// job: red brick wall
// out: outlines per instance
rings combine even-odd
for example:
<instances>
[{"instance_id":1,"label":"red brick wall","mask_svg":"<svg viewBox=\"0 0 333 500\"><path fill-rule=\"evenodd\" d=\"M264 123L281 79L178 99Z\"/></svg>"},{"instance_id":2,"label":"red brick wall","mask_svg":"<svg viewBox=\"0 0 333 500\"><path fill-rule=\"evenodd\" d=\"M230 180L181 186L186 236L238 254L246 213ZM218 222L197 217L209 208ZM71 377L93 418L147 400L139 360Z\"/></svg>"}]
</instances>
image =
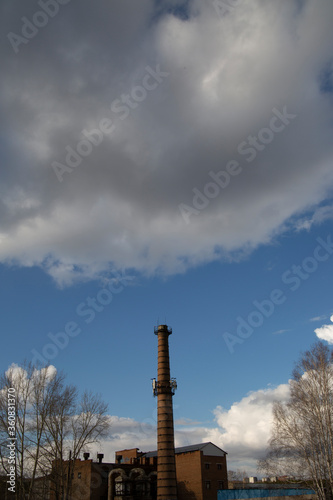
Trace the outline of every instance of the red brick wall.
<instances>
[{"instance_id":1,"label":"red brick wall","mask_svg":"<svg viewBox=\"0 0 333 500\"><path fill-rule=\"evenodd\" d=\"M117 458L118 456L122 456L122 460L121 463L125 464L129 464L134 462L134 460L138 458L139 455L141 455L141 453L138 454L138 449L136 448L132 448L134 449L128 449L117 451L116 452L116 461L117 463Z\"/></svg>"},{"instance_id":2,"label":"red brick wall","mask_svg":"<svg viewBox=\"0 0 333 500\"><path fill-rule=\"evenodd\" d=\"M83 500L90 500L91 473L92 460L88 460L82 461L80 459L76 459L74 464L72 484L72 490L71 495L75 498L79 498ZM65 482L66 482L68 467L68 461L64 462ZM54 488L51 481L51 488L50 499L54 500L55 498Z\"/></svg>"},{"instance_id":3,"label":"red brick wall","mask_svg":"<svg viewBox=\"0 0 333 500\"><path fill-rule=\"evenodd\" d=\"M202 482L203 494L203 500L216 500L217 496L217 490L222 488L220 487L220 483L223 483L223 488L226 489L228 488L227 472L226 461L226 457L222 457L208 456L202 455L201 458Z\"/></svg>"},{"instance_id":4,"label":"red brick wall","mask_svg":"<svg viewBox=\"0 0 333 500\"><path fill-rule=\"evenodd\" d=\"M202 491L202 478L201 453L198 449L197 451L180 454L176 454L176 469L178 489L178 500L203 500Z\"/></svg>"},{"instance_id":5,"label":"red brick wall","mask_svg":"<svg viewBox=\"0 0 333 500\"><path fill-rule=\"evenodd\" d=\"M91 473L91 469L92 461L90 460L83 461L79 460L76 460L75 463L74 473L74 477L72 481L72 496L75 498L80 498L83 500L90 500Z\"/></svg>"},{"instance_id":6,"label":"red brick wall","mask_svg":"<svg viewBox=\"0 0 333 500\"><path fill-rule=\"evenodd\" d=\"M217 491L223 484L223 488L228 488L227 475L227 470L226 457L204 456L201 450L180 454L176 454L176 468L178 488L178 500L216 500L217 496ZM207 488L208 481L210 488Z\"/></svg>"}]
</instances>

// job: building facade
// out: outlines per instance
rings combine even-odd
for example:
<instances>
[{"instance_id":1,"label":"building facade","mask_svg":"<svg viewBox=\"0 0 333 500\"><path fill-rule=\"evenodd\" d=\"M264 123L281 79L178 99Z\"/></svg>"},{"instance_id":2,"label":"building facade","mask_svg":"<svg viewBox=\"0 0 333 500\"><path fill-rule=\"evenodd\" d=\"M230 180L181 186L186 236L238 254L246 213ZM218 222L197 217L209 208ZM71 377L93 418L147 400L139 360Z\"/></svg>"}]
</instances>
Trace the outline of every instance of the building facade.
<instances>
[{"instance_id":1,"label":"building facade","mask_svg":"<svg viewBox=\"0 0 333 500\"><path fill-rule=\"evenodd\" d=\"M103 461L100 454L97 461L88 458L87 453L84 460L78 459L74 461L63 461L62 474L62 480L51 482L50 495L43 499L57 500L62 497L63 491L66 491L67 485L70 484L68 491L70 500L155 500L156 498L156 483L157 475L156 468L152 465L143 465L137 466L134 462L120 463L108 463ZM59 469L55 463L54 469ZM61 482L61 488L58 487ZM59 477L59 473L55 477Z\"/></svg>"},{"instance_id":2,"label":"building facade","mask_svg":"<svg viewBox=\"0 0 333 500\"><path fill-rule=\"evenodd\" d=\"M64 473L63 483L65 487L69 474L71 481L70 500L157 500L157 451L145 453L136 448L117 451L114 463L103 462L102 455L98 455L98 460L94 461L85 453L85 460L65 461L63 469ZM177 500L216 500L218 489L227 488L227 473L226 452L209 442L175 449L175 457L177 480ZM57 494L51 486L50 500L57 500Z\"/></svg>"},{"instance_id":3,"label":"building facade","mask_svg":"<svg viewBox=\"0 0 333 500\"><path fill-rule=\"evenodd\" d=\"M208 442L174 449L175 451L176 473L177 479L177 492L178 500L216 500L218 489L228 489L227 468L227 453L212 443ZM141 452L137 449L123 450L116 452L116 461L123 464L130 464L140 466L157 466L157 451L145 453Z\"/></svg>"}]
</instances>

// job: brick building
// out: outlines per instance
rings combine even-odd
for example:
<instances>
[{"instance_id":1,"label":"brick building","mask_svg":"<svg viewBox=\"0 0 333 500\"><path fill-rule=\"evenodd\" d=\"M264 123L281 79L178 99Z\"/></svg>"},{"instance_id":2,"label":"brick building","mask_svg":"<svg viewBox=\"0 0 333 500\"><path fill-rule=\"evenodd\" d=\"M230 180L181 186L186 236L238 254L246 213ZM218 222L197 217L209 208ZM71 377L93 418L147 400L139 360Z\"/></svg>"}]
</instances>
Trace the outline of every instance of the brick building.
<instances>
[{"instance_id":1,"label":"brick building","mask_svg":"<svg viewBox=\"0 0 333 500\"><path fill-rule=\"evenodd\" d=\"M174 449L175 450L178 500L216 500L218 489L228 489L226 452L209 442ZM116 451L116 461L120 464L130 464L140 466L157 466L157 451L145 453L141 452L137 449Z\"/></svg>"},{"instance_id":2,"label":"brick building","mask_svg":"<svg viewBox=\"0 0 333 500\"><path fill-rule=\"evenodd\" d=\"M119 498L125 500L140 498L140 500L154 500L154 491L156 499L156 478L157 474L156 469L153 465L138 465L133 462L123 463L125 464L103 462L103 455L97 454L98 459L96 462L89 458L89 454L86 452L84 460L79 459L63 462L62 472L64 489L66 490L67 481L67 477L71 475L71 487L69 495L70 500L116 500ZM62 498L61 493L57 492L55 486L51 481L50 495L43 499L55 500ZM57 466L57 462L53 464L56 473Z\"/></svg>"},{"instance_id":3,"label":"brick building","mask_svg":"<svg viewBox=\"0 0 333 500\"><path fill-rule=\"evenodd\" d=\"M145 453L134 447L133 449L116 451L115 463L103 463L102 455L98 455L98 462L89 459L89 454L85 454L85 460L76 459L71 465L71 473L72 487L70 500L156 500L157 458L157 451ZM218 489L228 488L227 475L226 452L211 443L207 442L175 449L178 500L216 500ZM57 500L51 488L50 500ZM64 471L68 470L68 461L66 461Z\"/></svg>"}]
</instances>

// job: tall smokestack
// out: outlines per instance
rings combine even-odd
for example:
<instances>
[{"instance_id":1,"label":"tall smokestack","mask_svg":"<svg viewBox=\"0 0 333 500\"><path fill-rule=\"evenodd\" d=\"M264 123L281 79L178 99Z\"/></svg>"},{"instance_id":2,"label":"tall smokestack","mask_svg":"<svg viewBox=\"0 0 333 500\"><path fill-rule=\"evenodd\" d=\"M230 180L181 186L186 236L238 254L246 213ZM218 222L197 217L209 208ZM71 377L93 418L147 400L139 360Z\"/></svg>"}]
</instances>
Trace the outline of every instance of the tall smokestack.
<instances>
[{"instance_id":1,"label":"tall smokestack","mask_svg":"<svg viewBox=\"0 0 333 500\"><path fill-rule=\"evenodd\" d=\"M160 325L154 328L154 332L158 337L158 380L153 382L154 395L158 397L157 414L157 444L158 448L157 481L157 500L177 500L177 488L175 458L174 436L173 409L172 397L176 388L176 380L170 378L169 347L168 342L168 337L172 333L172 329L166 325Z\"/></svg>"}]
</instances>

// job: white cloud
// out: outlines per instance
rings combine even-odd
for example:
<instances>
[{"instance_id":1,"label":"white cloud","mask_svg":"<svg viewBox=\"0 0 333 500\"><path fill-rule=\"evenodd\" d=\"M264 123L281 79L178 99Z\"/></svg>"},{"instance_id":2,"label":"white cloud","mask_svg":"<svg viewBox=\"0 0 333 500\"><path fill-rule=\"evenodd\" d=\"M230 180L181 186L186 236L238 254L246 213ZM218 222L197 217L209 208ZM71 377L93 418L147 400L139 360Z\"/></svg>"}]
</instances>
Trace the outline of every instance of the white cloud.
<instances>
[{"instance_id":1,"label":"white cloud","mask_svg":"<svg viewBox=\"0 0 333 500\"><path fill-rule=\"evenodd\" d=\"M317 316L312 318L311 317L309 321L314 322L320 321L325 319L328 317L325 315L321 315L323 316Z\"/></svg>"},{"instance_id":2,"label":"white cloud","mask_svg":"<svg viewBox=\"0 0 333 500\"><path fill-rule=\"evenodd\" d=\"M330 344L333 344L333 324L328 325L323 325L322 327L315 329L316 336L320 339L326 341ZM331 316L330 319L332 323L333 323L333 316Z\"/></svg>"},{"instance_id":3,"label":"white cloud","mask_svg":"<svg viewBox=\"0 0 333 500\"><path fill-rule=\"evenodd\" d=\"M284 333L290 331L289 329L283 329L273 332L273 335L279 335Z\"/></svg>"},{"instance_id":4,"label":"white cloud","mask_svg":"<svg viewBox=\"0 0 333 500\"><path fill-rule=\"evenodd\" d=\"M27 371L15 363L12 363L8 368L5 374L6 377L15 383L17 380L17 382L22 379L27 381L27 375L28 377Z\"/></svg>"},{"instance_id":5,"label":"white cloud","mask_svg":"<svg viewBox=\"0 0 333 500\"><path fill-rule=\"evenodd\" d=\"M28 381L28 371L24 368L13 362L8 368L5 373L6 377L14 382L14 383L20 381L20 384L26 384ZM39 370L35 368L31 376L39 376L39 374L45 375L46 379L52 380L52 378L56 375L57 371L54 365L50 365L46 367Z\"/></svg>"},{"instance_id":6,"label":"white cloud","mask_svg":"<svg viewBox=\"0 0 333 500\"><path fill-rule=\"evenodd\" d=\"M113 462L115 458L115 452L124 449L138 448L144 452L157 450L157 434L156 421L152 418L142 422L139 422L131 418L120 417L116 416L111 416L111 438L102 442L101 444L92 446L89 451L95 452L102 451L105 456L105 461ZM193 422L193 426L184 430L179 430L178 425L184 425L175 423L175 446L178 447L203 442L206 430L200 427L196 427L197 422ZM187 423L190 419L184 419Z\"/></svg>"},{"instance_id":7,"label":"white cloud","mask_svg":"<svg viewBox=\"0 0 333 500\"><path fill-rule=\"evenodd\" d=\"M321 207L317 208L314 212L310 217L301 218L296 224L296 230L310 230L313 225L319 225L324 222L328 220L333 219L333 206L328 205Z\"/></svg>"},{"instance_id":8,"label":"white cloud","mask_svg":"<svg viewBox=\"0 0 333 500\"><path fill-rule=\"evenodd\" d=\"M254 473L256 470L256 463L258 458L262 457L265 453L270 435L272 420L272 406L275 401L286 401L289 396L289 384L282 384L275 388L271 388L255 391L236 402L228 409L218 406L214 412L216 421L218 425L215 429L208 430L205 439L213 442L228 452L228 461L231 463L230 468L244 468L249 469Z\"/></svg>"},{"instance_id":9,"label":"white cloud","mask_svg":"<svg viewBox=\"0 0 333 500\"><path fill-rule=\"evenodd\" d=\"M210 441L225 450L228 454L228 468L233 469L243 468L253 475L256 471L258 458L262 457L265 453L270 434L272 418L272 406L274 401L286 401L289 396L289 384L282 384L275 388L269 388L252 392L237 402L233 403L228 410L219 405L214 411L216 426L212 428L193 422L187 418L180 418L175 424L175 441L176 447ZM153 418L141 423L129 418L111 416L111 439L102 443L102 451L109 462L114 460L115 451L123 449L136 447L143 451L151 451L156 449L156 422ZM97 452L101 448L97 446L92 449Z\"/></svg>"},{"instance_id":10,"label":"white cloud","mask_svg":"<svg viewBox=\"0 0 333 500\"><path fill-rule=\"evenodd\" d=\"M5 372L5 376L11 386L17 390L21 390L26 391L28 404L31 402L31 387L30 380L41 377L43 381L45 376L45 382L48 383L52 381L58 370L52 365L39 369L30 370L30 367L22 367L15 363L12 363ZM4 388L3 391L7 391Z\"/></svg>"},{"instance_id":11,"label":"white cloud","mask_svg":"<svg viewBox=\"0 0 333 500\"><path fill-rule=\"evenodd\" d=\"M179 3L165 1L158 11L154 0L143 0L138 5L128 1L96 4L82 0L79 6L71 2L15 56L10 46L2 46L3 76L0 89L0 106L3 118L2 171L3 179L0 195L0 262L40 266L62 285L99 276L112 265L118 268L134 268L146 273L176 273L201 263L232 256L235 251L250 251L260 244L268 242L287 227L290 218L312 210L327 197L333 184L331 127L333 115L331 87L327 84L333 39L331 24L333 5L331 0L313 2L244 0L226 16L218 17L212 2L192 1L188 16L167 14L169 6L175 8ZM65 162L66 146L76 148L84 129L95 129L103 118L114 120L115 130L59 183L51 167L53 161ZM229 160L238 160L243 170L206 208L185 223L178 208L181 203L192 205L195 187L202 192L211 179L208 172L224 170ZM253 163L238 152L238 146L269 125L273 107L281 111L285 108L296 118L258 152ZM113 101L129 94L142 82L148 65L154 69L158 66L169 75L134 108L126 119L109 108ZM20 33L22 15L32 18L33 6L12 2L1 7L5 40L9 28ZM331 217L331 209L327 208L301 219L296 227L305 228Z\"/></svg>"},{"instance_id":12,"label":"white cloud","mask_svg":"<svg viewBox=\"0 0 333 500\"><path fill-rule=\"evenodd\" d=\"M193 427L193 426L201 424L201 422L193 420L189 418L184 418L184 417L182 418L178 418L180 419L175 420L175 426L189 426Z\"/></svg>"}]
</instances>

